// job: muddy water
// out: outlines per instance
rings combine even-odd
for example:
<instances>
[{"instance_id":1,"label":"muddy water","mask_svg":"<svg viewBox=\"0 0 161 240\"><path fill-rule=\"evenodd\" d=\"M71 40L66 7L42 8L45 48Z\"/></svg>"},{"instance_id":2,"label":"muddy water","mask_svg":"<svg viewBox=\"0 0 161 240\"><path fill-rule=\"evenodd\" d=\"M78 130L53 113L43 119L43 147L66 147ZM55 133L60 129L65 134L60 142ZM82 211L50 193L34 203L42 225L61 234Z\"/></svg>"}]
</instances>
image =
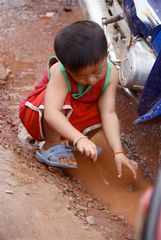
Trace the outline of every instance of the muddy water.
<instances>
[{"instance_id":1,"label":"muddy water","mask_svg":"<svg viewBox=\"0 0 161 240\"><path fill-rule=\"evenodd\" d=\"M6 94L10 98L4 97L3 100L13 117L16 111L15 121L18 125L18 105L20 100L28 94L42 74L43 70L46 65L46 61L53 53L53 37L58 30L65 24L78 20L83 18L77 5L74 0L74 7L72 13L65 13L63 10L63 1L49 1L47 0L39 2L35 1L14 1L0 0L0 5L2 12L0 19L0 50L1 56L11 71L11 75L6 85ZM150 180L154 180L160 165L161 157L161 144L160 123L150 123L149 125L133 126L132 123L137 117L137 112L136 105L128 97L124 95L122 91L118 91L117 102L117 110L120 121L122 141L126 150L131 158L137 161L140 166L138 179L135 183L129 171L124 168L124 175L121 179L117 179L116 168L110 151L101 132L93 139L98 145L102 145L105 151L99 158L95 165L88 159L79 155L76 156L79 164L79 169L68 172L70 174L78 178L82 179L88 190L111 207L114 211L127 216L130 222L134 224L136 217L136 211L140 196L149 183L145 181L144 176ZM45 17L47 12L53 12L54 14L52 18ZM5 171L10 171L10 165L6 161ZM25 137L20 134L21 138L23 141Z\"/></svg>"},{"instance_id":2,"label":"muddy water","mask_svg":"<svg viewBox=\"0 0 161 240\"><path fill-rule=\"evenodd\" d=\"M138 177L136 181L134 180L132 175L127 169L123 169L123 174L122 178L118 178L116 168L112 154L105 140L102 132L100 131L93 137L93 141L98 145L104 146L104 151L99 157L95 164L87 158L79 154L76 155L76 159L78 160L79 168L78 170L71 170L65 171L82 180L85 184L89 192L99 199L101 199L105 204L110 205L110 209L115 213L121 215L126 216L129 222L134 226L136 222L137 215L137 211L140 197L144 191L149 185L149 182L146 181L140 169L139 169L138 173Z\"/></svg>"}]
</instances>

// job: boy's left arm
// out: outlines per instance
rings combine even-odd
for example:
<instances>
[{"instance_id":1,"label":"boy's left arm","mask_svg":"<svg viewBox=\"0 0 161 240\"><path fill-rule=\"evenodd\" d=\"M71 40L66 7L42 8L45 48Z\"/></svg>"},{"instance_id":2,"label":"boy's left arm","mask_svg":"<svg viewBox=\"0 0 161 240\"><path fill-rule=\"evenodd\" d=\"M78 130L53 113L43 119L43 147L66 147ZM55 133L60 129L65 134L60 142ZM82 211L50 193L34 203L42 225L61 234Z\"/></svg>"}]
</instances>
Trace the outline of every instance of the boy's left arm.
<instances>
[{"instance_id":1,"label":"boy's left arm","mask_svg":"<svg viewBox=\"0 0 161 240\"><path fill-rule=\"evenodd\" d=\"M103 131L108 142L113 152L113 154L117 168L118 173L118 177L122 177L122 165L124 165L131 170L135 179L136 179L136 177L137 163L131 160L129 160L123 151L121 142L120 133L119 121L116 113L115 110L116 92L119 80L118 79L118 74L117 70L113 64L111 73L111 77L109 85L105 91L101 96L99 100L98 105L100 112L103 130Z\"/></svg>"}]
</instances>

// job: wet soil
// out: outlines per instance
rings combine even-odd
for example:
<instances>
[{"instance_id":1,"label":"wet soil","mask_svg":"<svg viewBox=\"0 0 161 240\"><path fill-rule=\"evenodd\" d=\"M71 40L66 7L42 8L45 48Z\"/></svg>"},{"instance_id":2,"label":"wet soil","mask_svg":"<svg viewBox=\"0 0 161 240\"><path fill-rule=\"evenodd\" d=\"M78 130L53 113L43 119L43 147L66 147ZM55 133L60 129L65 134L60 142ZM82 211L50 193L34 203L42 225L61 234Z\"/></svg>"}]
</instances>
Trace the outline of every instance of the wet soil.
<instances>
[{"instance_id":1,"label":"wet soil","mask_svg":"<svg viewBox=\"0 0 161 240\"><path fill-rule=\"evenodd\" d=\"M18 156L8 149L7 150L0 147L1 155L2 159L1 160L0 179L1 183L1 197L0 236L0 240L15 240L19 239L26 240L34 240L38 239L42 240L49 239L63 240L70 239L74 240L76 239L80 240L85 238L91 240L96 240L98 239L103 240L103 238L99 232L82 224L77 216L77 212L70 210L68 202L73 200L65 192L65 182L64 185L64 192L56 187L56 182L54 181L55 175L46 174L46 169L40 169L36 166L24 163ZM57 175L58 180L64 181L64 177Z\"/></svg>"},{"instance_id":2,"label":"wet soil","mask_svg":"<svg viewBox=\"0 0 161 240\"><path fill-rule=\"evenodd\" d=\"M160 123L152 122L145 125L135 126L131 123L137 118L137 109L134 102L118 89L117 102L117 111L121 126L121 135L124 148L130 157L138 162L140 167L137 182L133 180L131 175L125 168L123 179L117 179L116 171L111 152L105 141L101 130L92 140L105 148L104 152L95 164L79 154L75 154L79 165L78 170L62 171L53 168L49 168L37 162L34 157L34 151L37 146L28 135L18 119L18 104L32 89L43 73L48 57L53 55L53 39L58 30L64 25L83 18L77 2L73 0L73 7L71 12L64 11L64 1L52 1L48 0L40 1L15 1L0 0L1 15L0 20L0 53L1 59L9 69L10 73L5 81L0 81L0 143L1 163L0 172L1 194L0 203L2 207L2 213L0 219L0 239L10 240L21 239L65 239L100 239L134 239L134 228L136 220L136 214L140 197L149 184L154 183L161 161L161 142ZM87 223L87 216L93 216L96 224ZM72 231L71 225L75 226ZM59 228L58 232L55 227Z\"/></svg>"}]
</instances>

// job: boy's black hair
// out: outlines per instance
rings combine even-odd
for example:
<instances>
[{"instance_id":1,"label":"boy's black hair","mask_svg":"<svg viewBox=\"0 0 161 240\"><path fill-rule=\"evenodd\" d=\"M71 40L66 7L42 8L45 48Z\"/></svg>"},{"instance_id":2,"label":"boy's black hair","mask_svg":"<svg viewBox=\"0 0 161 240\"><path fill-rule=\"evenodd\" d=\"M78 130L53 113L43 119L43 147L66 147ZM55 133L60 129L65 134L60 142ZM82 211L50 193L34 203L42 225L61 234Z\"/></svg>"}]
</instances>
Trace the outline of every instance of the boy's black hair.
<instances>
[{"instance_id":1,"label":"boy's black hair","mask_svg":"<svg viewBox=\"0 0 161 240\"><path fill-rule=\"evenodd\" d=\"M103 30L100 25L95 22L86 20L84 21L78 21L74 23L64 27L58 33L55 38L54 47L56 55L62 64L67 68L73 71L78 71L88 66L96 64L105 57L107 56L107 41Z\"/></svg>"}]
</instances>

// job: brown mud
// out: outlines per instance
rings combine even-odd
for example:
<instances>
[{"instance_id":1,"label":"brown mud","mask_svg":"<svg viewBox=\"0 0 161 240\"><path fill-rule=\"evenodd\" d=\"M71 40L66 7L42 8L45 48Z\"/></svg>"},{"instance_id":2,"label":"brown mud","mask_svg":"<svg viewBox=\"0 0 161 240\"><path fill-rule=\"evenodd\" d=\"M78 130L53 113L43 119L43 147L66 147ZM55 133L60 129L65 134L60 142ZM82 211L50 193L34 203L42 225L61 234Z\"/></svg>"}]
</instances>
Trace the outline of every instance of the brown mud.
<instances>
[{"instance_id":1,"label":"brown mud","mask_svg":"<svg viewBox=\"0 0 161 240\"><path fill-rule=\"evenodd\" d=\"M95 164L80 154L76 154L79 166L77 170L63 171L47 167L37 162L34 157L34 149L38 147L27 134L21 124L18 117L18 104L32 89L43 73L48 57L53 55L53 39L57 31L64 25L83 18L77 2L73 0L73 7L71 12L64 12L64 1L52 1L48 0L40 1L18 1L0 0L1 15L0 20L0 53L1 59L11 71L5 82L0 80L0 155L0 178L1 190L0 203L2 207L2 213L0 219L0 239L10 240L23 239L76 239L120 239L134 239L134 229L140 196L149 185L154 182L160 165L161 157L161 142L160 123L153 122L143 125L135 126L131 123L137 118L137 111L135 103L120 90L118 90L117 101L117 112L120 120L122 141L128 156L139 163L138 179L135 183L130 173L125 168L122 179L118 179L116 170L111 151L107 145L101 130L92 140L104 147L104 151ZM93 216L96 224L87 223L86 216Z\"/></svg>"}]
</instances>

